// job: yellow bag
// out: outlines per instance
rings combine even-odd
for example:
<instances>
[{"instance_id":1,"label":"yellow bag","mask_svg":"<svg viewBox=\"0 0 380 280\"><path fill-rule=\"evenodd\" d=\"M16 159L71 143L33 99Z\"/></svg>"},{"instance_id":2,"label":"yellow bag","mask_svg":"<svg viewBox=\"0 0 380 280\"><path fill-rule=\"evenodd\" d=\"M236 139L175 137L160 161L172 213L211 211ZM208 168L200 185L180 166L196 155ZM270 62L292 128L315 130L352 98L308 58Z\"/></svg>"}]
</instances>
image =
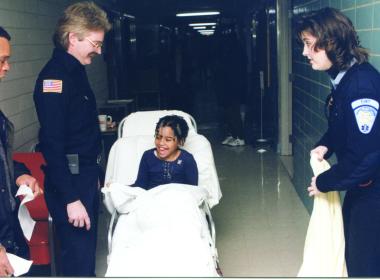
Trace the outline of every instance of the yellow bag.
<instances>
[{"instance_id":1,"label":"yellow bag","mask_svg":"<svg viewBox=\"0 0 380 280\"><path fill-rule=\"evenodd\" d=\"M302 265L298 273L297 277L347 277L347 272L344 253L345 249L345 245L342 214L339 194L336 190L331 192L324 193L314 196L314 205L310 220L305 242L303 261ZM322 162L312 155L310 162L312 168L315 176L316 176L330 168L329 162L323 160Z\"/></svg>"}]
</instances>

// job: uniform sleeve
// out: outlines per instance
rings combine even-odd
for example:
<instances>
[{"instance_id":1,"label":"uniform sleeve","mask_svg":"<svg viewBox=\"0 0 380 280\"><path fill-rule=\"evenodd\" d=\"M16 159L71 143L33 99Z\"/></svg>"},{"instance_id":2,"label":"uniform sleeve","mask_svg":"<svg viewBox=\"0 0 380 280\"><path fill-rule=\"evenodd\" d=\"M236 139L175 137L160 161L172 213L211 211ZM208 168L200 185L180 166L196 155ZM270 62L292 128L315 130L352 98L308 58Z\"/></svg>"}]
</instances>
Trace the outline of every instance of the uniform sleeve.
<instances>
[{"instance_id":1,"label":"uniform sleeve","mask_svg":"<svg viewBox=\"0 0 380 280\"><path fill-rule=\"evenodd\" d=\"M186 185L187 184L198 186L198 170L197 165L193 156L189 153L189 155L186 161L185 170Z\"/></svg>"},{"instance_id":2,"label":"uniform sleeve","mask_svg":"<svg viewBox=\"0 0 380 280\"><path fill-rule=\"evenodd\" d=\"M335 190L348 190L354 188L368 185L378 177L378 173L380 169L380 123L378 111L379 107L379 91L375 89L371 81L362 78L360 83L356 80L347 88L351 89L345 93L347 97L343 105L345 130L347 131L346 146L344 153L338 159L338 163L334 165L327 171L319 175L316 182L318 189L324 192Z\"/></svg>"},{"instance_id":3,"label":"uniform sleeve","mask_svg":"<svg viewBox=\"0 0 380 280\"><path fill-rule=\"evenodd\" d=\"M331 141L331 133L329 128L327 131L322 137L316 144L314 147L315 148L319 146L323 146L327 147L328 151L327 152L324 156L325 160L326 159L330 158L334 151L332 148Z\"/></svg>"},{"instance_id":4,"label":"uniform sleeve","mask_svg":"<svg viewBox=\"0 0 380 280\"><path fill-rule=\"evenodd\" d=\"M66 126L67 114L67 104L71 88L69 82L61 77L57 76L47 76L44 78L39 78L36 83L34 97L37 112L40 125L40 133L39 137L40 141L41 149L47 164L47 168L50 179L59 193L61 194L66 204L79 200L79 196L72 183L71 176L65 151ZM58 81L57 87L54 92L44 92L44 81ZM61 81L61 91L59 87ZM48 91L45 87L45 91Z\"/></svg>"},{"instance_id":5,"label":"uniform sleeve","mask_svg":"<svg viewBox=\"0 0 380 280\"><path fill-rule=\"evenodd\" d=\"M147 188L149 183L149 170L147 158L147 152L144 152L140 162L139 167L137 178L135 182L132 186L144 188Z\"/></svg>"},{"instance_id":6,"label":"uniform sleeve","mask_svg":"<svg viewBox=\"0 0 380 280\"><path fill-rule=\"evenodd\" d=\"M334 152L334 150L332 148L331 129L328 127L327 131L325 133L319 141L315 144L314 148L318 147L319 146L323 146L327 147L328 151L327 152L324 156L325 159L328 159ZM327 105L330 101L332 94L332 92L327 98L325 102L325 109L329 110L329 106Z\"/></svg>"}]
</instances>

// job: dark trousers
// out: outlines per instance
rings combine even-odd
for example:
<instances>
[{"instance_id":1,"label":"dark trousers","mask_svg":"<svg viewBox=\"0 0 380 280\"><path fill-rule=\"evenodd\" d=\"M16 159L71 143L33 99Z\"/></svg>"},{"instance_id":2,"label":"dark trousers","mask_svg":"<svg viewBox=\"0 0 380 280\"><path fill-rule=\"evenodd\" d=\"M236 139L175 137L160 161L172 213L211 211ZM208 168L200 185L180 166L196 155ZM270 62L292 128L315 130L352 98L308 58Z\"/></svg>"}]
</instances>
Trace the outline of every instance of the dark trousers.
<instances>
[{"instance_id":1,"label":"dark trousers","mask_svg":"<svg viewBox=\"0 0 380 280\"><path fill-rule=\"evenodd\" d=\"M345 252L347 268L349 277L380 277L380 194L362 189L358 191L347 191L343 206L343 214L346 248ZM380 186L371 186L368 188L379 188Z\"/></svg>"},{"instance_id":2,"label":"dark trousers","mask_svg":"<svg viewBox=\"0 0 380 280\"><path fill-rule=\"evenodd\" d=\"M228 96L224 95L219 98L220 112L220 122L223 128L223 134L226 136L230 135L235 138L244 139L243 123L241 118L240 109L240 105L241 105L239 100L232 97L228 98Z\"/></svg>"},{"instance_id":3,"label":"dark trousers","mask_svg":"<svg viewBox=\"0 0 380 280\"><path fill-rule=\"evenodd\" d=\"M91 221L91 228L88 232L84 227L79 229L68 222L67 210L66 206L61 199L58 192L47 191L45 195L48 207L54 223L60 246L60 255L58 256L59 266L61 268L63 276L76 276L91 277L95 276L95 261L96 255L97 227L99 203L98 178L98 167L91 167L81 168L79 175L73 175L73 182L80 196L80 200L85 207ZM53 182L47 182L47 186L54 186Z\"/></svg>"},{"instance_id":4,"label":"dark trousers","mask_svg":"<svg viewBox=\"0 0 380 280\"><path fill-rule=\"evenodd\" d=\"M231 102L227 107L226 105L226 122L230 130L231 134L234 138L244 139L243 130L243 125L240 112L240 103L235 102Z\"/></svg>"}]
</instances>

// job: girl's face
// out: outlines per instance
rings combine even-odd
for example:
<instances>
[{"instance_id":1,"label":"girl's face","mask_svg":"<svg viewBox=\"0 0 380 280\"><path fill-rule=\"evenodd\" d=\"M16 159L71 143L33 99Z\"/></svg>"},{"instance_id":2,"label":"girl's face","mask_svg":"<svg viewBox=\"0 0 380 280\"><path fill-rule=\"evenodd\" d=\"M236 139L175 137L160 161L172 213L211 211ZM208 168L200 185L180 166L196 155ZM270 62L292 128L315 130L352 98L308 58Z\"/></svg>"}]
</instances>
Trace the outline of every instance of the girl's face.
<instances>
[{"instance_id":1,"label":"girl's face","mask_svg":"<svg viewBox=\"0 0 380 280\"><path fill-rule=\"evenodd\" d=\"M171 127L160 127L155 137L155 144L158 158L162 160L171 161L175 160L177 156L178 147L179 145L177 137L175 136L173 131Z\"/></svg>"},{"instance_id":2,"label":"girl's face","mask_svg":"<svg viewBox=\"0 0 380 280\"><path fill-rule=\"evenodd\" d=\"M309 59L311 66L314 70L318 70L323 71L330 69L332 67L332 63L327 56L325 50L320 49L318 50L314 48L317 38L311 35L310 33L306 32L302 32L301 37L302 40L304 44L303 52L302 54Z\"/></svg>"}]
</instances>

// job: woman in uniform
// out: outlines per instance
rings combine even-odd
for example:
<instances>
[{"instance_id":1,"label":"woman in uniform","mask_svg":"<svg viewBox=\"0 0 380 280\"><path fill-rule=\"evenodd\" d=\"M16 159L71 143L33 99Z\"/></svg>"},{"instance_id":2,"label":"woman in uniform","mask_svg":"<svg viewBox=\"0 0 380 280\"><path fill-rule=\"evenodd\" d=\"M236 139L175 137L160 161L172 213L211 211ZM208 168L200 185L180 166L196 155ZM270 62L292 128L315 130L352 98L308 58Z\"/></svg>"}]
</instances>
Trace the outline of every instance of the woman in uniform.
<instances>
[{"instance_id":1,"label":"woman in uniform","mask_svg":"<svg viewBox=\"0 0 380 280\"><path fill-rule=\"evenodd\" d=\"M329 158L334 152L338 162L325 172L311 179L311 183L308 189L310 196L316 195L320 192L339 191L346 191L343 207L343 213L346 247L345 254L349 277L380 277L380 171L380 122L378 113L380 100L380 74L368 61L368 52L361 46L356 32L349 18L339 11L332 8L325 8L306 15L297 23L297 33L304 45L302 54L309 60L311 67L315 70L327 72L330 77L332 85L332 90L326 101L326 111L328 115L328 128L326 132L310 153L317 155L320 160Z\"/></svg>"}]
</instances>

